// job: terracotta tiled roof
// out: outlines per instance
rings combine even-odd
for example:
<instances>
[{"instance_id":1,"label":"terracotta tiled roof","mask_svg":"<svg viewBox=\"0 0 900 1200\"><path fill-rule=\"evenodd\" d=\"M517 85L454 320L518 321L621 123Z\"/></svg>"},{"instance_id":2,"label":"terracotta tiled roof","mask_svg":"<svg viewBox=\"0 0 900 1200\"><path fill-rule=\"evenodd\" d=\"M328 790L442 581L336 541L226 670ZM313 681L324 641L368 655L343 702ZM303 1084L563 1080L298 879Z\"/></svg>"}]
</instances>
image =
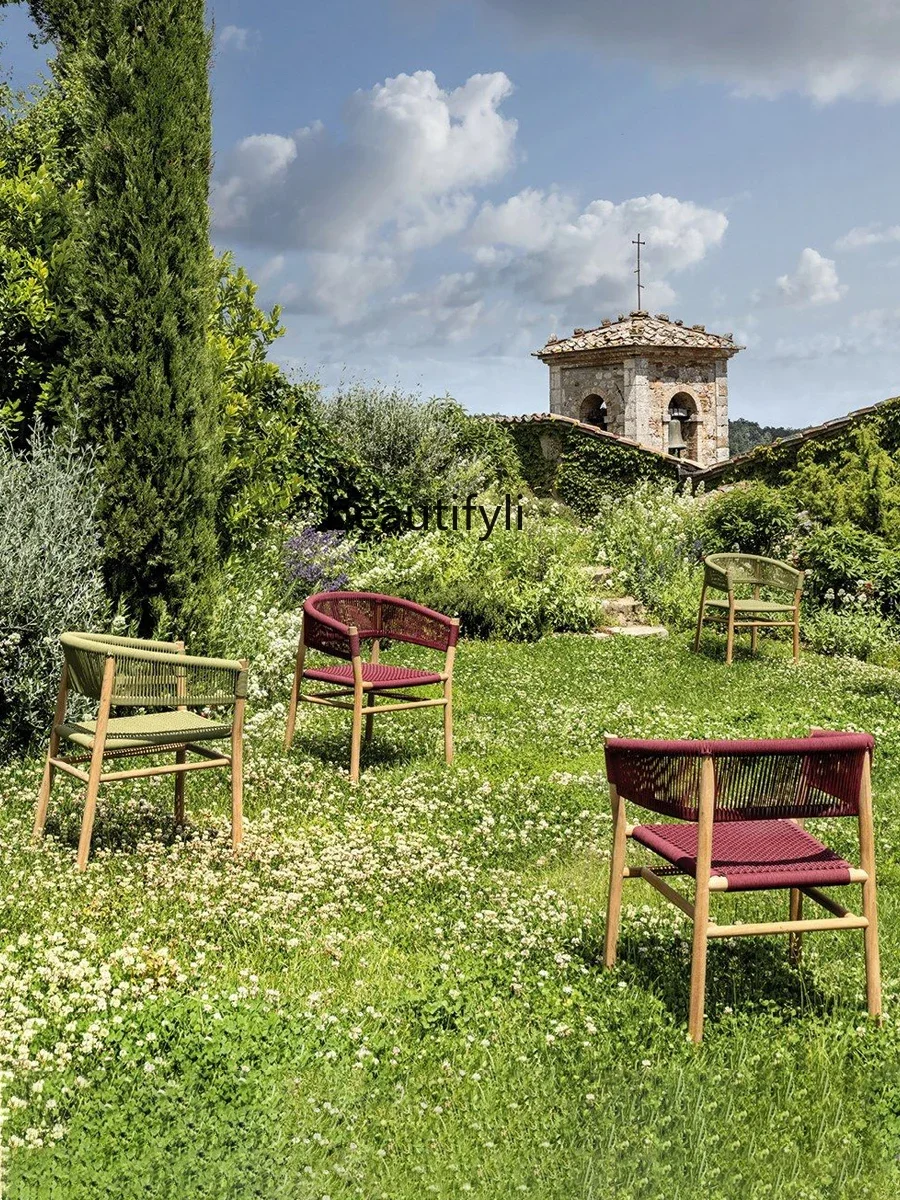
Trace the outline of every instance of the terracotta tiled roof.
<instances>
[{"instance_id":1,"label":"terracotta tiled roof","mask_svg":"<svg viewBox=\"0 0 900 1200\"><path fill-rule=\"evenodd\" d=\"M603 430L596 426L563 415L550 413L539 413L528 415L494 415L488 419L505 424L523 424L527 423L553 425L565 425L573 428L582 434L640 450L648 454L663 458L682 467L686 473L692 474L700 469L700 464L692 460L681 458L676 459L665 452L646 445L630 438Z\"/></svg>"},{"instance_id":2,"label":"terracotta tiled roof","mask_svg":"<svg viewBox=\"0 0 900 1200\"><path fill-rule=\"evenodd\" d=\"M533 354L546 362L558 355L611 348L642 347L679 348L716 350L729 356L743 348L735 343L731 333L721 335L707 332L703 325L686 326L680 321L670 320L666 314L651 315L643 310L634 310L628 316L620 315L616 321L608 320L596 328L588 330L576 328L570 338L550 338L543 348Z\"/></svg>"}]
</instances>

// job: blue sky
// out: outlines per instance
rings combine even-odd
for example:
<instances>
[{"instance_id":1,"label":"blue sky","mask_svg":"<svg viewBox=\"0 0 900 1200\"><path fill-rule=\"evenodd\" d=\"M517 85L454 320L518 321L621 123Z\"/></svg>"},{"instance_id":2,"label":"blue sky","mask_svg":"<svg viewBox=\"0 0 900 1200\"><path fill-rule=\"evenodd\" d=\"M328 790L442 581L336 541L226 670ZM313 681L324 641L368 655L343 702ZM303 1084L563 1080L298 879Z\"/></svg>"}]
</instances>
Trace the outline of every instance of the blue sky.
<instances>
[{"instance_id":1,"label":"blue sky","mask_svg":"<svg viewBox=\"0 0 900 1200\"><path fill-rule=\"evenodd\" d=\"M218 0L209 9L216 26L214 234L261 282L261 300L285 306L279 358L334 385L343 377L377 378L428 394L451 393L474 411L532 412L547 408L546 368L528 355L548 338L635 307L631 238L646 239L644 307L735 335L746 348L730 364L732 415L792 426L813 423L900 392L900 154L900 6L877 0L760 0L709 5L707 0L632 0L626 8L609 0L384 0L333 0L327 5ZM24 9L13 9L0 28L4 63L18 85L34 77L43 57L27 44Z\"/></svg>"}]
</instances>

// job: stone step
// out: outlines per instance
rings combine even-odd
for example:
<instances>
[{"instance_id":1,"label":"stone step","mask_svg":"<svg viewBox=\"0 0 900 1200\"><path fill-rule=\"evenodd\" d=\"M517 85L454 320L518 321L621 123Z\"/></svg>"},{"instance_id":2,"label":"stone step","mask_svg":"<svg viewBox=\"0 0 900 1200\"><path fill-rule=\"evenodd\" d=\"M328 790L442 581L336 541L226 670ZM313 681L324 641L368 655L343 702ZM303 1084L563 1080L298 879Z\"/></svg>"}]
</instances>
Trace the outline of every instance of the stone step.
<instances>
[{"instance_id":1,"label":"stone step","mask_svg":"<svg viewBox=\"0 0 900 1200\"><path fill-rule=\"evenodd\" d=\"M632 597L610 598L601 600L600 606L606 620L606 625L624 626L639 623L644 611L639 601Z\"/></svg>"},{"instance_id":2,"label":"stone step","mask_svg":"<svg viewBox=\"0 0 900 1200\"><path fill-rule=\"evenodd\" d=\"M579 567L579 569L590 581L595 587L603 585L614 573L612 568L608 566L595 564L591 565L590 564Z\"/></svg>"}]
</instances>

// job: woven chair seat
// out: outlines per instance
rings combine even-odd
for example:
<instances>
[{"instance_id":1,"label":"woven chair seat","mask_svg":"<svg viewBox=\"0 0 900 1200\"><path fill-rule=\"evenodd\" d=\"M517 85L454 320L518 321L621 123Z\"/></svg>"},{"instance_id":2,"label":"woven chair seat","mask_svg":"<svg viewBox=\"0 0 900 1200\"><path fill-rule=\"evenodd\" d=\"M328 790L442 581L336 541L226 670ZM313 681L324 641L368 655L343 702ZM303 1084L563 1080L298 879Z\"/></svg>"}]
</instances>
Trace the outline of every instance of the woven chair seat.
<instances>
[{"instance_id":1,"label":"woven chair seat","mask_svg":"<svg viewBox=\"0 0 900 1200\"><path fill-rule=\"evenodd\" d=\"M784 604L774 601L762 599L745 598L741 599L736 598L734 602L734 608L736 612L752 612L767 613L780 612L793 613L795 607L791 604ZM729 599L713 598L707 597L705 603L707 608L715 608L723 610L727 613L729 606Z\"/></svg>"},{"instance_id":2,"label":"woven chair seat","mask_svg":"<svg viewBox=\"0 0 900 1200\"><path fill-rule=\"evenodd\" d=\"M811 835L789 820L760 820L718 823L713 826L712 874L727 878L729 890L742 891L748 890L846 884L850 882L850 865ZM696 876L698 826L693 824L659 824L635 827L633 838L690 876Z\"/></svg>"},{"instance_id":3,"label":"woven chair seat","mask_svg":"<svg viewBox=\"0 0 900 1200\"><path fill-rule=\"evenodd\" d=\"M440 674L419 669L380 663L376 664L363 662L361 668L364 688L402 687L421 686L443 682ZM353 685L353 664L336 664L329 667L304 669L304 677L338 685Z\"/></svg>"},{"instance_id":4,"label":"woven chair seat","mask_svg":"<svg viewBox=\"0 0 900 1200\"><path fill-rule=\"evenodd\" d=\"M172 711L112 718L108 721L106 741L110 748L120 749L226 739L231 738L231 723L208 719L192 711ZM93 748L96 723L93 719L56 726L59 735L89 750Z\"/></svg>"}]
</instances>

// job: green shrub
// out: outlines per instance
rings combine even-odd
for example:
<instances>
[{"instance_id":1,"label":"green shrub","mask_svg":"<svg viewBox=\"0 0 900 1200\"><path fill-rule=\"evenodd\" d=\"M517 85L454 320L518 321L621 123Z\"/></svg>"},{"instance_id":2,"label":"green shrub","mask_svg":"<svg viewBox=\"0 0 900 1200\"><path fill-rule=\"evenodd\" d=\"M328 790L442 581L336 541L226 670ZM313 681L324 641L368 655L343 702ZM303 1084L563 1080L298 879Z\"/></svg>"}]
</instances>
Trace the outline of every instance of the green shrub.
<instances>
[{"instance_id":1,"label":"green shrub","mask_svg":"<svg viewBox=\"0 0 900 1200\"><path fill-rule=\"evenodd\" d=\"M400 595L460 618L465 635L530 640L553 631L591 629L599 614L599 604L586 565L591 549L589 535L551 511L546 514L528 512L522 530L497 528L490 537L483 538L478 531L413 531L366 545L361 552L353 576L354 587Z\"/></svg>"},{"instance_id":2,"label":"green shrub","mask_svg":"<svg viewBox=\"0 0 900 1200\"><path fill-rule=\"evenodd\" d=\"M853 657L861 660L897 666L900 659L900 624L884 616L868 602L858 602L854 604L848 603L838 610L826 608L815 609L803 618L802 631L804 640L811 649L822 654Z\"/></svg>"},{"instance_id":3,"label":"green shrub","mask_svg":"<svg viewBox=\"0 0 900 1200\"><path fill-rule=\"evenodd\" d=\"M610 498L625 497L642 484L654 483L668 492L679 474L677 462L639 448L576 432L569 435L556 475L556 491L560 499L584 518L590 518L605 510Z\"/></svg>"},{"instance_id":4,"label":"green shrub","mask_svg":"<svg viewBox=\"0 0 900 1200\"><path fill-rule=\"evenodd\" d=\"M839 525L816 528L805 537L798 547L799 564L808 572L804 590L814 604L839 609L848 603L864 602L876 611L892 614L900 611L900 552L889 547L883 539L845 521Z\"/></svg>"},{"instance_id":5,"label":"green shrub","mask_svg":"<svg viewBox=\"0 0 900 1200\"><path fill-rule=\"evenodd\" d=\"M27 101L0 83L0 431L11 437L21 450L37 414L47 415L47 380L53 368L61 362L65 346L65 312L71 289L70 268L77 245L75 226L80 203L80 188L72 173L71 137L73 100L54 84L46 83Z\"/></svg>"},{"instance_id":6,"label":"green shrub","mask_svg":"<svg viewBox=\"0 0 900 1200\"><path fill-rule=\"evenodd\" d=\"M702 514L700 502L691 496L677 493L673 488L645 482L628 495L615 499L610 498L597 514L595 525L595 556L597 561L611 570L608 582L612 594L630 593L658 617L678 627L689 625L696 619L702 576L698 563L701 551Z\"/></svg>"},{"instance_id":7,"label":"green shrub","mask_svg":"<svg viewBox=\"0 0 900 1200\"><path fill-rule=\"evenodd\" d=\"M728 552L739 552L776 558L786 555L787 540L796 526L796 517L791 505L783 492L758 481L751 481L712 495L705 503L703 525L703 544L705 553Z\"/></svg>"},{"instance_id":8,"label":"green shrub","mask_svg":"<svg viewBox=\"0 0 900 1200\"><path fill-rule=\"evenodd\" d=\"M339 487L344 497L326 515L327 524L359 527L368 532L397 532L406 527L405 511L456 498L461 503L468 494L478 495L494 485L511 489L518 486L517 461L502 430L490 428L487 422L470 416L451 398L425 400L395 389L358 383L346 387L327 397L318 397L318 413L334 444L341 450L344 467Z\"/></svg>"},{"instance_id":9,"label":"green shrub","mask_svg":"<svg viewBox=\"0 0 900 1200\"><path fill-rule=\"evenodd\" d=\"M8 445L0 450L0 561L4 565L0 575L0 756L6 756L45 734L51 721L60 671L59 634L67 629L88 629L106 626L110 618L100 570L102 557L94 516L98 495L92 459L70 444L56 445L39 429L34 432L30 455L14 454Z\"/></svg>"}]
</instances>

